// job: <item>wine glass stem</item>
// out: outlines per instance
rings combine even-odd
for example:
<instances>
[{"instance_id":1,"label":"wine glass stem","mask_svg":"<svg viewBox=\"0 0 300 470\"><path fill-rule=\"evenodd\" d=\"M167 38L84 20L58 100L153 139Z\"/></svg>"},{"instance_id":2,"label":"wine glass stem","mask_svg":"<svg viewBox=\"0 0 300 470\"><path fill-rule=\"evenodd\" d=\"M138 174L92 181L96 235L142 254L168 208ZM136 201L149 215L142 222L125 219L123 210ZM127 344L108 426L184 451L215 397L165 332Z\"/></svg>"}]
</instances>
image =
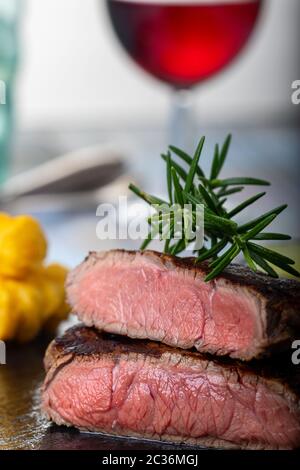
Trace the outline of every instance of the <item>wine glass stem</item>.
<instances>
[{"instance_id":1,"label":"wine glass stem","mask_svg":"<svg viewBox=\"0 0 300 470\"><path fill-rule=\"evenodd\" d=\"M196 136L195 114L192 99L192 92L189 90L173 90L171 113L169 137L170 142L169 143L182 149L188 152L192 151L195 144Z\"/></svg>"}]
</instances>

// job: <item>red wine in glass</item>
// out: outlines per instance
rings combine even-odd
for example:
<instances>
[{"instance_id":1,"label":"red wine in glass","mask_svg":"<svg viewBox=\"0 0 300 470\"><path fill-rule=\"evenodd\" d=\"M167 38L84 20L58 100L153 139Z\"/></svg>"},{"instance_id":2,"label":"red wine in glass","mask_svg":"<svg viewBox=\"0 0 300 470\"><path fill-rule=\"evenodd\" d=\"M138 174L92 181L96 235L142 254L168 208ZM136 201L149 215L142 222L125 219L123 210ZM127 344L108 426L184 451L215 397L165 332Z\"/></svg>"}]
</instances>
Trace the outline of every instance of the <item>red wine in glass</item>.
<instances>
[{"instance_id":1,"label":"red wine in glass","mask_svg":"<svg viewBox=\"0 0 300 470\"><path fill-rule=\"evenodd\" d=\"M132 58L145 70L157 78L170 84L177 88L189 88L219 72L233 60L246 44L255 26L263 0L145 0L107 0L109 12L113 26L121 43Z\"/></svg>"}]
</instances>

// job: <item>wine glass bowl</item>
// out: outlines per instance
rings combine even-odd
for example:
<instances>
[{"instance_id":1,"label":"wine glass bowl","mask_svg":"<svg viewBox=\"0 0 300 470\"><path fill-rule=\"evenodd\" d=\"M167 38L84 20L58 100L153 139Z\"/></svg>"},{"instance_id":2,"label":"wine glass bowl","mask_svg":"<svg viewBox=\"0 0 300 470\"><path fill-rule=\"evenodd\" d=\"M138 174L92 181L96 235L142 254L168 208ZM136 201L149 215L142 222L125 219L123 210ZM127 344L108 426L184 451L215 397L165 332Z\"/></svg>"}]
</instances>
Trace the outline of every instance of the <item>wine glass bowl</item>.
<instances>
[{"instance_id":1,"label":"wine glass bowl","mask_svg":"<svg viewBox=\"0 0 300 470\"><path fill-rule=\"evenodd\" d=\"M211 77L226 67L239 53L248 41L257 21L263 0L127 0L107 0L108 9L113 27L122 45L133 60L148 73L178 89L184 89L189 88Z\"/></svg>"}]
</instances>

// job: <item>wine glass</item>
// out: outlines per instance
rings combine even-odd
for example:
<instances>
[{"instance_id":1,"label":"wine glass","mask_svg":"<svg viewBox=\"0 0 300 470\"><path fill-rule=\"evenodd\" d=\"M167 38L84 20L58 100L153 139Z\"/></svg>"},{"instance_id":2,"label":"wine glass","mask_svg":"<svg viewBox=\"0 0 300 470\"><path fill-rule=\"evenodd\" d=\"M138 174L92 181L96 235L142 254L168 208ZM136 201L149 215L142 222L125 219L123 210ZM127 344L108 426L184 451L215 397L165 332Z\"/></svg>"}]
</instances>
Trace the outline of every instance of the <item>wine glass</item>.
<instances>
[{"instance_id":1,"label":"wine glass","mask_svg":"<svg viewBox=\"0 0 300 470\"><path fill-rule=\"evenodd\" d=\"M122 45L133 60L148 73L171 86L175 90L173 104L171 142L177 145L189 146L190 137L199 137L188 135L193 128L190 90L196 85L208 79L228 66L244 47L250 37L259 16L263 0L106 0L109 14L114 29Z\"/></svg>"}]
</instances>

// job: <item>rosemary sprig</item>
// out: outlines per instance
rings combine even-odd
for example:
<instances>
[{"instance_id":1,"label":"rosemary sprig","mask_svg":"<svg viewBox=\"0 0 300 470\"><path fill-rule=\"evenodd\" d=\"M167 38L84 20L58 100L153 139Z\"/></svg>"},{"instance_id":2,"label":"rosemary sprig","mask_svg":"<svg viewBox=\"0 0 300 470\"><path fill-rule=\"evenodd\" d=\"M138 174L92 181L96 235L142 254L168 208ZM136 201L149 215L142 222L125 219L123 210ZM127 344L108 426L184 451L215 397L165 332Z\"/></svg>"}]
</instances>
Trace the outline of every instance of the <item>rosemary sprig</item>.
<instances>
[{"instance_id":1,"label":"rosemary sprig","mask_svg":"<svg viewBox=\"0 0 300 470\"><path fill-rule=\"evenodd\" d=\"M248 266L254 271L261 270L272 277L279 277L271 265L279 267L286 272L295 276L300 276L299 272L292 267L294 261L289 258L258 244L257 241L272 240L288 240L292 238L288 235L264 231L288 205L283 205L269 211L254 219L240 225L233 219L251 205L265 196L266 192L261 192L247 199L230 211L226 210L226 206L229 196L241 192L246 185L269 186L269 181L250 177L235 177L222 179L220 175L227 157L231 141L231 135L228 135L221 147L217 144L215 147L209 177L207 177L199 163L206 138L201 138L193 157L175 146L170 146L167 153L160 155L166 164L168 201L159 198L146 193L134 185L129 186L134 193L148 204L157 206L162 205L169 208L171 215L174 203L184 210L185 203L192 206L192 215L185 220L181 239L175 238L176 232L174 216L168 216L158 210L156 214L149 218L150 230L140 249L146 249L156 234L160 239L165 241L164 252L173 255L177 255L186 249L195 239L191 240L186 236L190 228L195 234L199 228L197 224L197 206L201 203L204 207L204 237L206 245L196 252L195 262L199 263L204 261L208 262L210 270L205 280L210 281L220 274L238 255L242 253Z\"/></svg>"}]
</instances>

